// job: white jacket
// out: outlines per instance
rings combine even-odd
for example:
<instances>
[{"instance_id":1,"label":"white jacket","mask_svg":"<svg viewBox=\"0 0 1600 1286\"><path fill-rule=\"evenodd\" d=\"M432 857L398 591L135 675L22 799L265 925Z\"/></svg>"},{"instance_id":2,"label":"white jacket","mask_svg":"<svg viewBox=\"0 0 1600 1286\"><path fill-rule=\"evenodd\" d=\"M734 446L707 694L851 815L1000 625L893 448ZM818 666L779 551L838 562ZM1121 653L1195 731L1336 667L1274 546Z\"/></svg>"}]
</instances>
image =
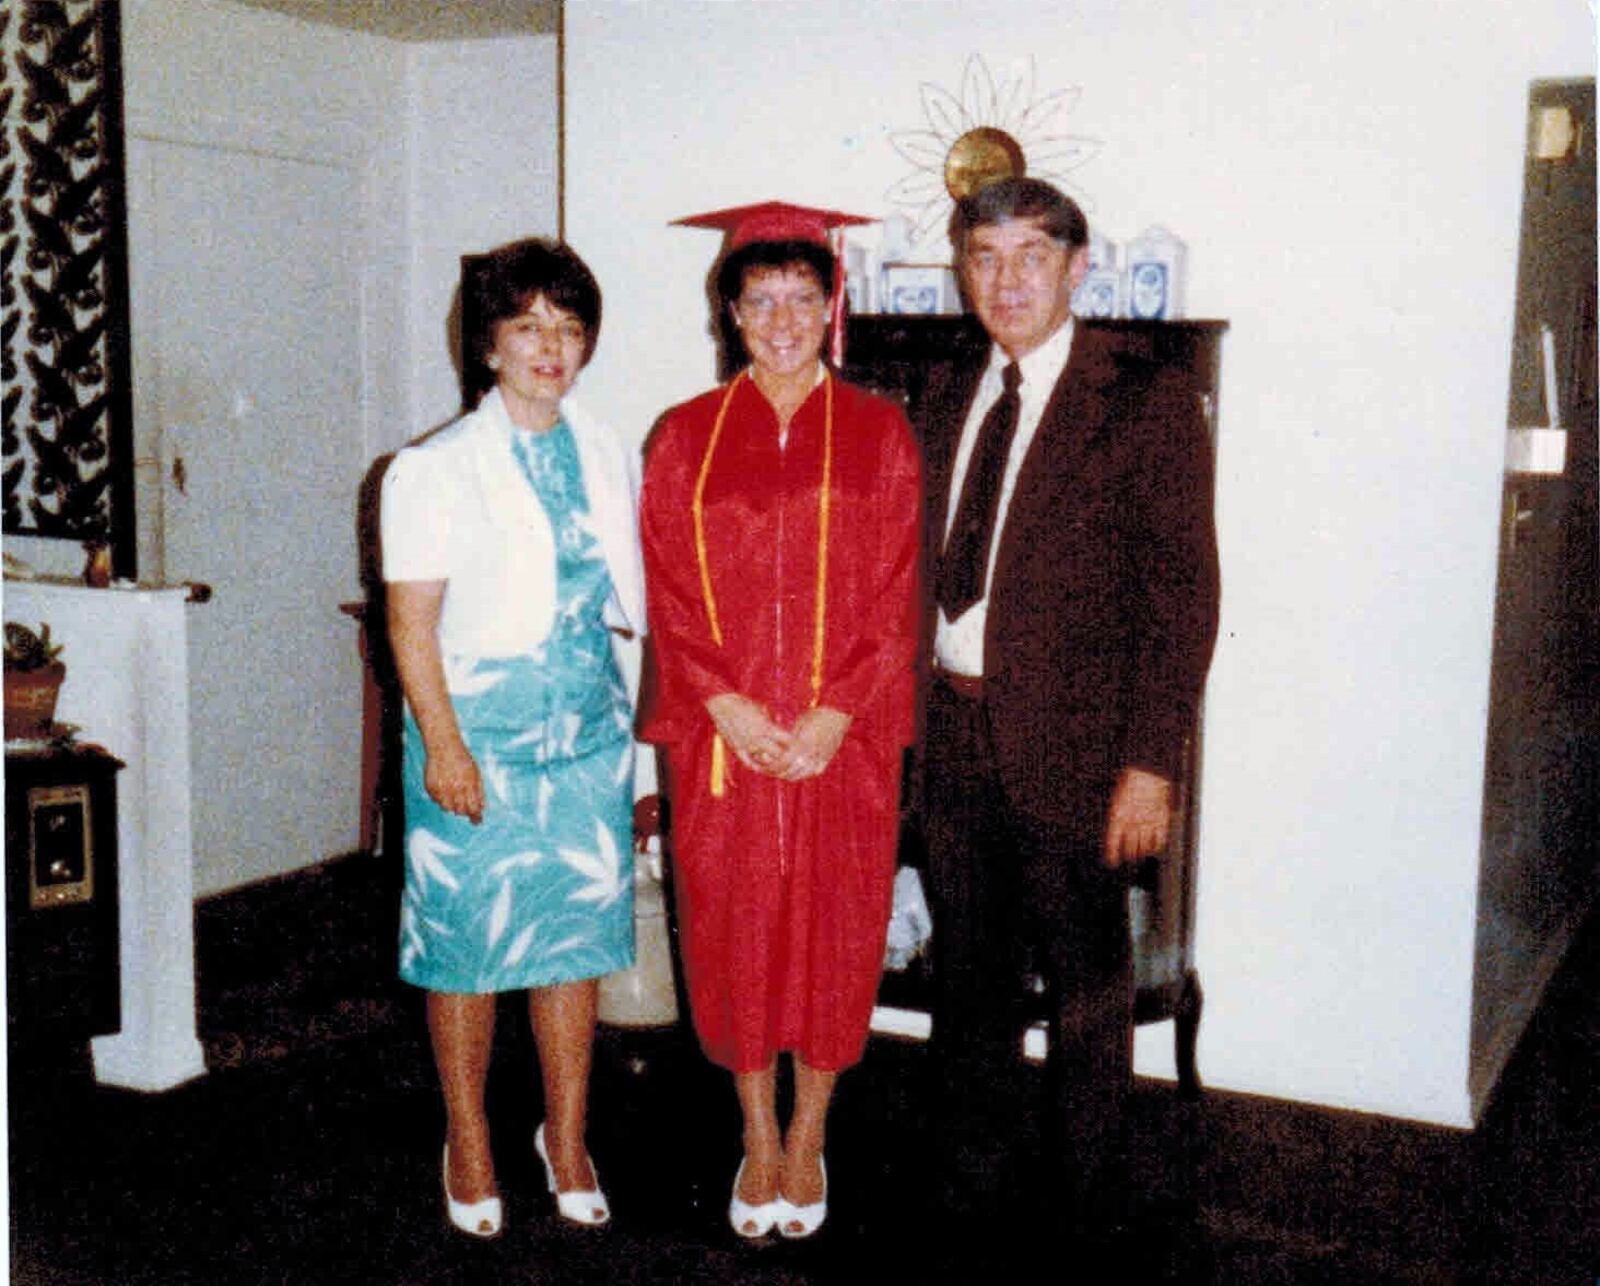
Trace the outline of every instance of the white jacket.
<instances>
[{"instance_id":1,"label":"white jacket","mask_svg":"<svg viewBox=\"0 0 1600 1286\"><path fill-rule=\"evenodd\" d=\"M546 640L555 618L557 574L554 534L544 508L520 472L511 445L512 426L498 390L491 390L472 412L396 455L383 480L380 524L385 581L447 581L438 630L443 652L487 657L525 654ZM645 627L642 565L637 532L637 462L609 430L566 399L561 414L573 431L594 530L606 561L614 591L606 610L606 623L642 635Z\"/></svg>"}]
</instances>

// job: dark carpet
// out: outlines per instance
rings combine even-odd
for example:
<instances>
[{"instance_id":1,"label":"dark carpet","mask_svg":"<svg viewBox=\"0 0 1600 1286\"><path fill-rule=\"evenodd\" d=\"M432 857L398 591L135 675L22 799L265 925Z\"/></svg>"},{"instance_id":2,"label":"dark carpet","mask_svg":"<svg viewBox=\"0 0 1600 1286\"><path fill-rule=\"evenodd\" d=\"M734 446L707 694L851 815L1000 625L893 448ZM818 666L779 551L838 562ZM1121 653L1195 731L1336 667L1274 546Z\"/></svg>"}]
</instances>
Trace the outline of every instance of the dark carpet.
<instances>
[{"instance_id":1,"label":"dark carpet","mask_svg":"<svg viewBox=\"0 0 1600 1286\"><path fill-rule=\"evenodd\" d=\"M1600 1266L1600 916L1578 937L1481 1127L1470 1134L1211 1091L1190 1105L1163 1084L1140 1082L1134 1107L1135 1175L1143 1197L1131 1233L1110 1247L1073 1245L1019 1192L1014 1206L979 1228L955 1229L938 1203L923 1047L875 1037L862 1066L843 1079L830 1135L830 1221L811 1243L739 1244L723 1213L739 1150L737 1113L726 1078L707 1066L685 1032L601 1030L589 1140L616 1214L611 1229L583 1230L556 1220L529 1143L540 1113L533 1054L520 1004L503 1004L489 1094L509 1230L497 1243L471 1243L445 1226L438 1185L442 1117L416 995L392 980L394 881L381 860L355 856L202 902L196 910L200 1007L210 1075L161 1096L97 1088L82 1048L11 1039L10 1112L12 1281L66 1286L207 1283L747 1283L1084 1281L1210 1283L1521 1283L1595 1286Z\"/></svg>"}]
</instances>

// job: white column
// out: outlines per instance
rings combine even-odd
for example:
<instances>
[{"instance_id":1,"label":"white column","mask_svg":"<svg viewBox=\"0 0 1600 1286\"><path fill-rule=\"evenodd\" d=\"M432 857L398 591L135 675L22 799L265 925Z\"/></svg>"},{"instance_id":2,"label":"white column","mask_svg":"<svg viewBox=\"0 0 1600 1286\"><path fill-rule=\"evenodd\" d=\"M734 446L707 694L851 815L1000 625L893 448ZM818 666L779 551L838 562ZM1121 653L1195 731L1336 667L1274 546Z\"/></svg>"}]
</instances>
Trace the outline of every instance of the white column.
<instances>
[{"instance_id":1,"label":"white column","mask_svg":"<svg viewBox=\"0 0 1600 1286\"><path fill-rule=\"evenodd\" d=\"M59 722L79 725L79 739L100 744L127 765L117 778L121 989L121 1030L92 1040L95 1075L99 1082L148 1091L165 1090L205 1072L196 1026L186 608L186 589L90 589L75 585L34 582L5 583L4 618L34 627L49 622L53 638L63 644L67 673L56 715Z\"/></svg>"}]
</instances>

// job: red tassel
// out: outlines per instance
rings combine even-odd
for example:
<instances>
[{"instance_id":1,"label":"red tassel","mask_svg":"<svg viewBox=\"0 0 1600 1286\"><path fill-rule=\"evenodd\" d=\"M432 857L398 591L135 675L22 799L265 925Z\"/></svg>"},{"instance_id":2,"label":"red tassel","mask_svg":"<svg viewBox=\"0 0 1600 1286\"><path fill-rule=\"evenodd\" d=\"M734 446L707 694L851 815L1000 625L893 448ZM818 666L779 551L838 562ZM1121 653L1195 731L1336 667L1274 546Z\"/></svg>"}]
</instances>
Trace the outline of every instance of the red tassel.
<instances>
[{"instance_id":1,"label":"red tassel","mask_svg":"<svg viewBox=\"0 0 1600 1286\"><path fill-rule=\"evenodd\" d=\"M842 370L845 356L846 305L847 299L843 236L842 229L835 232L832 239L835 256L835 265L830 325L831 329L829 356L830 362L835 370Z\"/></svg>"}]
</instances>

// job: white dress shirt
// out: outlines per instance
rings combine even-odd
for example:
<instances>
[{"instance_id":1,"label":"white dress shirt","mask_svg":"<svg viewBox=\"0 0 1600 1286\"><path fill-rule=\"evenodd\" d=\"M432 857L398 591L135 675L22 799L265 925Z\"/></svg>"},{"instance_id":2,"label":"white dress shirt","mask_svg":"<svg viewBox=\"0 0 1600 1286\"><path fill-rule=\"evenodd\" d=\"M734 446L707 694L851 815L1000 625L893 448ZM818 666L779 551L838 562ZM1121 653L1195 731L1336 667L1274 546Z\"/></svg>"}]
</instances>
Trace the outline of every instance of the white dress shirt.
<instances>
[{"instance_id":1,"label":"white dress shirt","mask_svg":"<svg viewBox=\"0 0 1600 1286\"><path fill-rule=\"evenodd\" d=\"M934 645L935 660L942 668L965 675L980 676L984 673L984 646L988 592L1015 484L1047 404L1068 360L1073 330L1071 317L1042 345L1020 359L1019 416L1002 480L998 511L984 577L984 596L952 623L940 609ZM980 427L990 407L1002 394L1002 372L1012 359L995 344L966 419L955 457L944 523L946 538L955 514Z\"/></svg>"}]
</instances>

